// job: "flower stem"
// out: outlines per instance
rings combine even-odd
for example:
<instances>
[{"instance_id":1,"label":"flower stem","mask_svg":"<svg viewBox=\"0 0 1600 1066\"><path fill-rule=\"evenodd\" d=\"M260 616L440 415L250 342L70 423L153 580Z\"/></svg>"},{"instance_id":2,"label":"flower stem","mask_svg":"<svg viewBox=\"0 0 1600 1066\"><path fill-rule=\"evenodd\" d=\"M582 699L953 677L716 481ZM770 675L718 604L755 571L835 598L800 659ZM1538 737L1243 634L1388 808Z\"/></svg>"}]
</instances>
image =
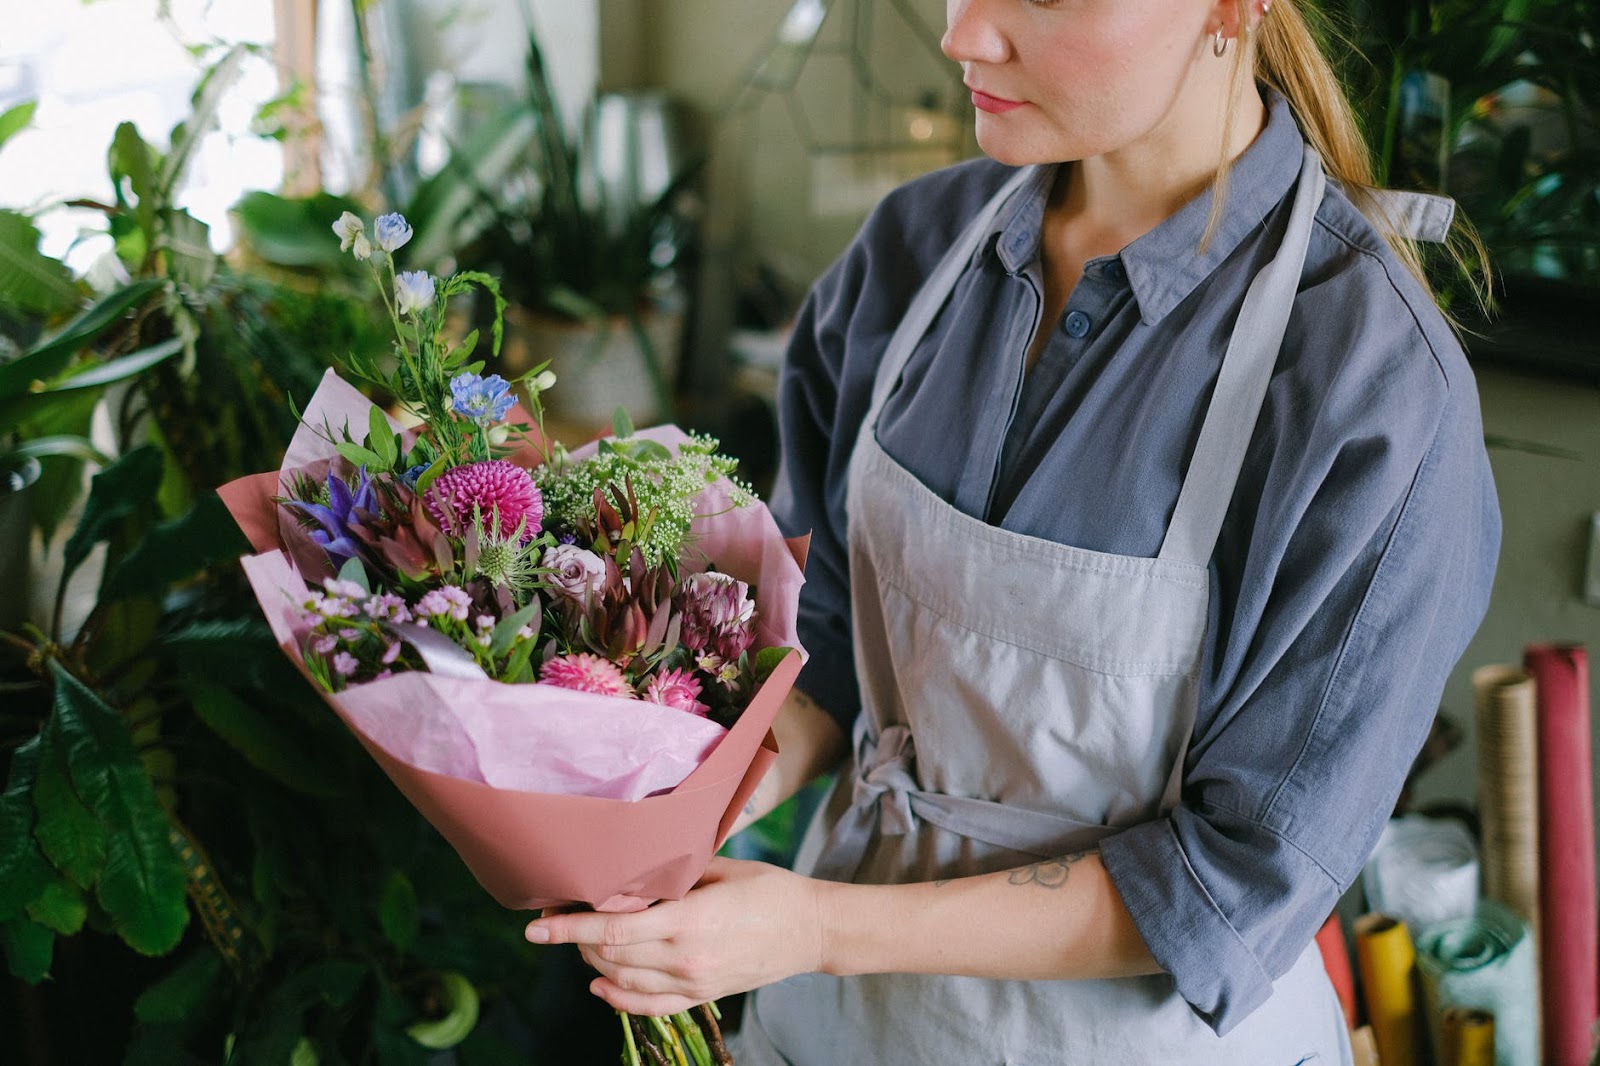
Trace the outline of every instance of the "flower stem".
<instances>
[{"instance_id":1,"label":"flower stem","mask_svg":"<svg viewBox=\"0 0 1600 1066\"><path fill-rule=\"evenodd\" d=\"M625 1047L622 1059L623 1066L642 1066L632 1029L630 1024L631 1016L618 1010L617 1014L623 1031Z\"/></svg>"},{"instance_id":2,"label":"flower stem","mask_svg":"<svg viewBox=\"0 0 1600 1066\"><path fill-rule=\"evenodd\" d=\"M733 1066L734 1060L725 1043L718 1022L720 1011L715 1002L702 1004L693 1009L698 1016L701 1027L707 1039L717 1066Z\"/></svg>"}]
</instances>

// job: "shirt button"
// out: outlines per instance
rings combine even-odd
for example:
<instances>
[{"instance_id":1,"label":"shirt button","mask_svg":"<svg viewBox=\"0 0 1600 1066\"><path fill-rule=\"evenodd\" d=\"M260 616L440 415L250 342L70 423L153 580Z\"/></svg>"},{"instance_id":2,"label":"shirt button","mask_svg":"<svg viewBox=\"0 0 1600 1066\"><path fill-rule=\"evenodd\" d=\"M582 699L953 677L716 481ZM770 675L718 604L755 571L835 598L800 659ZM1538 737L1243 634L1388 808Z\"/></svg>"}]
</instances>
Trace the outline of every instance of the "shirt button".
<instances>
[{"instance_id":1,"label":"shirt button","mask_svg":"<svg viewBox=\"0 0 1600 1066\"><path fill-rule=\"evenodd\" d=\"M1091 327L1091 319L1081 311L1074 310L1067 314L1064 321L1064 328L1066 333L1073 338L1082 338L1087 335Z\"/></svg>"}]
</instances>

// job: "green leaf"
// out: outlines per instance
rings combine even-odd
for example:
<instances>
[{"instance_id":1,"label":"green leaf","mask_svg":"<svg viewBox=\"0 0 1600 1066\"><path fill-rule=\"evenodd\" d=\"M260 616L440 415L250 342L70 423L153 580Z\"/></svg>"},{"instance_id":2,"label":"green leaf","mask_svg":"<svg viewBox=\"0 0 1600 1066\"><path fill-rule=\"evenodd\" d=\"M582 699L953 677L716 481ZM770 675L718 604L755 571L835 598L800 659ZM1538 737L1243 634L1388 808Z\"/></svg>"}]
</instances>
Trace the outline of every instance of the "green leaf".
<instances>
[{"instance_id":1,"label":"green leaf","mask_svg":"<svg viewBox=\"0 0 1600 1066\"><path fill-rule=\"evenodd\" d=\"M101 465L111 460L82 435L58 434L29 439L11 450L12 456L31 456L37 458L54 456L72 458Z\"/></svg>"},{"instance_id":2,"label":"green leaf","mask_svg":"<svg viewBox=\"0 0 1600 1066\"><path fill-rule=\"evenodd\" d=\"M193 291L203 290L215 275L218 259L209 242L209 227L185 211L173 210L166 214L163 238L158 244L169 253L167 272L175 281Z\"/></svg>"},{"instance_id":3,"label":"green leaf","mask_svg":"<svg viewBox=\"0 0 1600 1066\"><path fill-rule=\"evenodd\" d=\"M0 146L30 124L37 107L37 101L29 100L0 113Z\"/></svg>"},{"instance_id":4,"label":"green leaf","mask_svg":"<svg viewBox=\"0 0 1600 1066\"><path fill-rule=\"evenodd\" d=\"M216 563L248 553L250 546L218 496L209 493L200 497L189 511L173 519L154 526L108 571L101 588L101 600L161 595L172 585Z\"/></svg>"},{"instance_id":5,"label":"green leaf","mask_svg":"<svg viewBox=\"0 0 1600 1066\"><path fill-rule=\"evenodd\" d=\"M358 466L364 466L368 469L369 473L386 471L382 458L371 450L348 441L341 441L336 444L336 448L340 455Z\"/></svg>"},{"instance_id":6,"label":"green leaf","mask_svg":"<svg viewBox=\"0 0 1600 1066\"><path fill-rule=\"evenodd\" d=\"M420 931L420 920L416 892L409 878L400 870L391 870L380 895L378 911L380 923L386 938L402 953L410 950Z\"/></svg>"},{"instance_id":7,"label":"green leaf","mask_svg":"<svg viewBox=\"0 0 1600 1066\"><path fill-rule=\"evenodd\" d=\"M125 178L135 199L135 209L131 222L145 248L133 260L123 257L131 266L140 267L155 230L157 201L154 173L154 155L132 122L123 122L116 129L109 152L109 168L115 185L118 203L127 203L121 183ZM125 232L119 236L127 238L129 234Z\"/></svg>"},{"instance_id":8,"label":"green leaf","mask_svg":"<svg viewBox=\"0 0 1600 1066\"><path fill-rule=\"evenodd\" d=\"M613 426L614 436L619 439L625 439L633 436L634 427L630 417L625 409L620 405L614 409L613 418Z\"/></svg>"},{"instance_id":9,"label":"green leaf","mask_svg":"<svg viewBox=\"0 0 1600 1066\"><path fill-rule=\"evenodd\" d=\"M38 251L39 233L29 218L14 211L0 209L0 308L10 308L30 314L47 316L62 313L78 302L78 291L70 271L64 264Z\"/></svg>"},{"instance_id":10,"label":"green leaf","mask_svg":"<svg viewBox=\"0 0 1600 1066\"><path fill-rule=\"evenodd\" d=\"M185 680L196 714L207 727L257 769L286 787L301 794L326 799L339 795L333 776L295 742L270 718L228 689L206 680L192 677Z\"/></svg>"},{"instance_id":11,"label":"green leaf","mask_svg":"<svg viewBox=\"0 0 1600 1066\"><path fill-rule=\"evenodd\" d=\"M466 1038L477 1023L479 1012L479 997L476 989L464 975L456 972L448 972L440 975L440 998L446 1011L443 1017L413 1024L405 1030L414 1041L431 1050L443 1050L454 1046Z\"/></svg>"},{"instance_id":12,"label":"green leaf","mask_svg":"<svg viewBox=\"0 0 1600 1066\"><path fill-rule=\"evenodd\" d=\"M28 394L36 382L48 381L59 375L75 355L93 343L110 327L119 323L125 315L165 284L161 279L149 279L133 283L102 298L75 318L50 338L35 345L17 359L0 365L0 400ZM0 212L0 227L3 227L4 212Z\"/></svg>"},{"instance_id":13,"label":"green leaf","mask_svg":"<svg viewBox=\"0 0 1600 1066\"><path fill-rule=\"evenodd\" d=\"M29 397L19 398L15 405L24 414L28 413L27 403L35 396L45 396L72 391L96 388L130 378L182 351L183 343L181 338L173 338L107 362L95 364L80 372L71 373L46 383Z\"/></svg>"},{"instance_id":14,"label":"green leaf","mask_svg":"<svg viewBox=\"0 0 1600 1066\"><path fill-rule=\"evenodd\" d=\"M54 879L54 872L40 851L33 833L35 810L30 793L35 784L41 742L35 738L13 752L6 790L0 797L0 921L12 919Z\"/></svg>"},{"instance_id":15,"label":"green leaf","mask_svg":"<svg viewBox=\"0 0 1600 1066\"><path fill-rule=\"evenodd\" d=\"M38 984L48 976L52 960L55 934L44 926L30 920L19 918L0 923L0 938L12 973L29 984Z\"/></svg>"},{"instance_id":16,"label":"green leaf","mask_svg":"<svg viewBox=\"0 0 1600 1066\"><path fill-rule=\"evenodd\" d=\"M497 657L506 653L514 642L521 628L531 622L540 609L540 603L536 600L515 613L500 620L493 629L490 650L491 654Z\"/></svg>"},{"instance_id":17,"label":"green leaf","mask_svg":"<svg viewBox=\"0 0 1600 1066\"><path fill-rule=\"evenodd\" d=\"M338 576L341 580L353 582L370 594L372 590L369 578L362 563L359 558L351 557L341 566Z\"/></svg>"},{"instance_id":18,"label":"green leaf","mask_svg":"<svg viewBox=\"0 0 1600 1066\"><path fill-rule=\"evenodd\" d=\"M765 680L785 657L794 652L793 648L782 646L772 646L760 649L754 657L753 672L758 681Z\"/></svg>"},{"instance_id":19,"label":"green leaf","mask_svg":"<svg viewBox=\"0 0 1600 1066\"><path fill-rule=\"evenodd\" d=\"M91 811L101 819L108 831L107 861L98 883L97 900L113 920L120 936L133 949L147 955L165 954L176 946L188 921L185 872L169 838L170 821L156 800L153 786L138 757L126 727L118 714L58 663L51 666L55 689L54 712L60 722L73 784Z\"/></svg>"},{"instance_id":20,"label":"green leaf","mask_svg":"<svg viewBox=\"0 0 1600 1066\"><path fill-rule=\"evenodd\" d=\"M384 471L393 468L399 456L394 434L382 410L374 404L369 410L369 433L367 439L367 447L378 455Z\"/></svg>"},{"instance_id":21,"label":"green leaf","mask_svg":"<svg viewBox=\"0 0 1600 1066\"><path fill-rule=\"evenodd\" d=\"M105 828L72 787L65 743L60 734L59 720L52 716L41 731L37 782L32 793L39 820L33 832L45 856L77 887L87 888L94 884L105 866L107 851Z\"/></svg>"},{"instance_id":22,"label":"green leaf","mask_svg":"<svg viewBox=\"0 0 1600 1066\"><path fill-rule=\"evenodd\" d=\"M357 263L351 255L339 251L339 242L332 229L333 223L346 211L359 215L363 214L363 207L351 199L322 192L305 199L290 199L266 192L252 192L241 198L234 208L243 242L258 257L270 263L285 267L333 272L337 274L354 273Z\"/></svg>"},{"instance_id":23,"label":"green leaf","mask_svg":"<svg viewBox=\"0 0 1600 1066\"><path fill-rule=\"evenodd\" d=\"M205 72L192 96L190 113L183 122L173 128L169 149L160 171L157 188L163 203L170 203L199 143L216 125L218 111L226 95L239 78L248 50L244 45L232 45L220 60Z\"/></svg>"},{"instance_id":24,"label":"green leaf","mask_svg":"<svg viewBox=\"0 0 1600 1066\"><path fill-rule=\"evenodd\" d=\"M65 566L62 582L81 565L95 544L113 535L118 524L139 512L142 506L148 506L160 484L163 470L162 455L156 446L147 444L134 449L96 474L91 483L90 495L78 525L64 547Z\"/></svg>"},{"instance_id":25,"label":"green leaf","mask_svg":"<svg viewBox=\"0 0 1600 1066\"><path fill-rule=\"evenodd\" d=\"M441 456L428 466L418 477L414 492L419 496L424 496L432 484L444 471L448 467L447 457Z\"/></svg>"},{"instance_id":26,"label":"green leaf","mask_svg":"<svg viewBox=\"0 0 1600 1066\"><path fill-rule=\"evenodd\" d=\"M87 913L87 901L81 889L69 882L57 880L48 885L38 897L27 906L27 914L34 921L58 934L65 936L74 935L82 929Z\"/></svg>"},{"instance_id":27,"label":"green leaf","mask_svg":"<svg viewBox=\"0 0 1600 1066\"><path fill-rule=\"evenodd\" d=\"M184 1022L204 1013L205 1005L217 996L217 991L225 976L220 957L212 950L202 950L190 956L178 968L161 980L145 989L134 1004L135 1017L142 1023Z\"/></svg>"}]
</instances>

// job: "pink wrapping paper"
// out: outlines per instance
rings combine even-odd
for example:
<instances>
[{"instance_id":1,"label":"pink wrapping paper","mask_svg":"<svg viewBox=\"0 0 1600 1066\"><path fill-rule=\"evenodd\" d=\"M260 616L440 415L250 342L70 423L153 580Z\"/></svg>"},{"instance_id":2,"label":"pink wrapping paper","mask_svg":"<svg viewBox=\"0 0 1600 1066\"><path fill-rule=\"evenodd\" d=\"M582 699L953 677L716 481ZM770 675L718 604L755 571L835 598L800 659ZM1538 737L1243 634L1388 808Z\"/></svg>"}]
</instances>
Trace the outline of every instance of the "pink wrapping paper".
<instances>
[{"instance_id":1,"label":"pink wrapping paper","mask_svg":"<svg viewBox=\"0 0 1600 1066\"><path fill-rule=\"evenodd\" d=\"M655 898L680 898L693 886L777 752L769 727L802 664L795 620L804 544L785 542L764 506L754 505L696 521L689 566L696 554L755 588L759 621L756 645L799 649L780 663L730 730L678 711L638 701L603 698L544 685L510 685L486 679L411 672L330 694L317 689L404 794L449 841L488 892L509 909L531 909L573 901L608 910ZM258 553L242 563L284 653L304 671L297 606L306 596L306 573L316 580L331 573L322 552L273 500L294 472L324 473L334 453L331 446L301 426L279 472L253 475L225 485L218 491ZM306 423L365 428L370 401L329 372L305 412ZM685 438L675 427L659 427L640 434L670 445ZM715 486L703 510L721 511Z\"/></svg>"}]
</instances>

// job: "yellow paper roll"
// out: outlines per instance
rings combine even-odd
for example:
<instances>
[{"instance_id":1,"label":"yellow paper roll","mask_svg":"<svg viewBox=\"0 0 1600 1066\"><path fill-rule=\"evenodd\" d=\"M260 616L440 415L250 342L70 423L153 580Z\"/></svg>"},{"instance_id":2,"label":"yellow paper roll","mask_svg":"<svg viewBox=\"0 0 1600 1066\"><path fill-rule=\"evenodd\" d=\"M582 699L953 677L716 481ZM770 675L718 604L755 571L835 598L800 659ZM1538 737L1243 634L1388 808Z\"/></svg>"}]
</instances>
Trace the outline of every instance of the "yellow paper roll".
<instances>
[{"instance_id":1,"label":"yellow paper roll","mask_svg":"<svg viewBox=\"0 0 1600 1066\"><path fill-rule=\"evenodd\" d=\"M1386 915L1371 913L1358 918L1353 927L1365 1003L1380 1066L1420 1066L1424 1061L1423 1041L1424 1029L1415 985L1415 954L1412 940L1406 925Z\"/></svg>"},{"instance_id":2,"label":"yellow paper roll","mask_svg":"<svg viewBox=\"0 0 1600 1066\"><path fill-rule=\"evenodd\" d=\"M1449 1008L1441 1014L1441 1057L1436 1066L1495 1066L1495 1025L1493 1015L1485 1011L1463 1008Z\"/></svg>"}]
</instances>

